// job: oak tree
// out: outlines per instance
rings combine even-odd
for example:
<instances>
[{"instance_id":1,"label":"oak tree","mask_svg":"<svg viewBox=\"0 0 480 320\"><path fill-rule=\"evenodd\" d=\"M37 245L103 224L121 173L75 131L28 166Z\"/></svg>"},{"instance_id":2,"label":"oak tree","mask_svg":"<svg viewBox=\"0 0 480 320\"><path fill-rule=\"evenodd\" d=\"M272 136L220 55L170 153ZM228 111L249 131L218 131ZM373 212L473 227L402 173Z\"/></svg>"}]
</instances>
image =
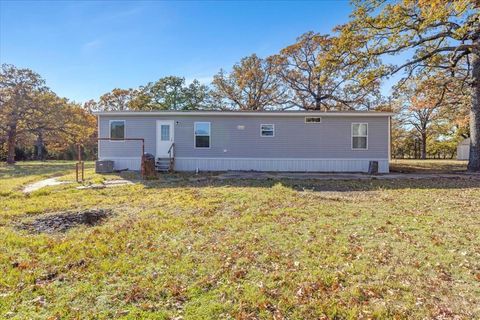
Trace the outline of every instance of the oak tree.
<instances>
[{"instance_id":1,"label":"oak tree","mask_svg":"<svg viewBox=\"0 0 480 320\"><path fill-rule=\"evenodd\" d=\"M36 121L30 121L25 123L23 129L23 133L33 135L35 138L35 156L36 160L44 160L46 155L45 138L48 135L54 135L57 140L59 137L61 132L64 132L65 128L65 122L71 118L70 114L66 112L65 107L67 104L67 100L59 97L51 91L46 91L35 95L33 103L35 107L32 114L32 118Z\"/></svg>"},{"instance_id":2,"label":"oak tree","mask_svg":"<svg viewBox=\"0 0 480 320\"><path fill-rule=\"evenodd\" d=\"M4 136L7 144L7 163L12 164L15 162L15 149L17 142L18 135L27 129L39 119L35 118L38 114L36 99L40 93L46 92L48 89L45 85L45 81L36 73L29 69L16 67L8 64L2 64L0 72L0 127L1 135Z\"/></svg>"},{"instance_id":3,"label":"oak tree","mask_svg":"<svg viewBox=\"0 0 480 320\"><path fill-rule=\"evenodd\" d=\"M469 171L480 171L480 13L478 0L451 1L443 0L432 1L426 0L382 1L365 0L354 2L355 8L351 21L337 29L344 45L357 46L354 55L363 59L382 57L401 54L408 57L405 61L395 65L391 65L386 76L404 72L405 77L411 77L418 73L432 72L434 70L448 70L453 76L460 70L468 75L463 81L472 88L470 112L470 135L471 139L470 156L468 167Z\"/></svg>"},{"instance_id":4,"label":"oak tree","mask_svg":"<svg viewBox=\"0 0 480 320\"><path fill-rule=\"evenodd\" d=\"M228 73L222 70L214 76L213 83L213 90L212 94L217 101L222 101L223 106L230 109L247 110L262 110L280 107L286 103L286 89L282 84L281 79L273 72L274 66L271 61L260 58L254 54L244 58L238 63L233 66L232 71Z\"/></svg>"},{"instance_id":5,"label":"oak tree","mask_svg":"<svg viewBox=\"0 0 480 320\"><path fill-rule=\"evenodd\" d=\"M155 82L151 82L144 86L141 86L136 96L133 100L131 105L134 110L181 110L184 103L183 89L185 82L184 78L173 76L169 76L160 79Z\"/></svg>"},{"instance_id":6,"label":"oak tree","mask_svg":"<svg viewBox=\"0 0 480 320\"><path fill-rule=\"evenodd\" d=\"M194 79L189 85L182 88L183 98L183 103L182 110L205 110L211 108L210 101L210 91L207 85L200 83L198 80Z\"/></svg>"},{"instance_id":7,"label":"oak tree","mask_svg":"<svg viewBox=\"0 0 480 320\"><path fill-rule=\"evenodd\" d=\"M396 99L397 104L401 106L399 112L400 120L404 126L413 128L415 134L420 142L421 147L420 158L425 160L427 156L427 143L430 137L441 130L445 132L449 130L458 130L458 127L454 127L455 118L459 115L464 114L465 104L460 103L467 95L469 90L462 90L462 79L446 76L440 72L432 74L421 74L401 82L396 86L394 95Z\"/></svg>"},{"instance_id":8,"label":"oak tree","mask_svg":"<svg viewBox=\"0 0 480 320\"><path fill-rule=\"evenodd\" d=\"M122 89L116 88L109 92L104 94L100 97L97 105L96 106L99 110L106 111L124 111L130 109L130 101L135 97L135 91L131 89Z\"/></svg>"},{"instance_id":9,"label":"oak tree","mask_svg":"<svg viewBox=\"0 0 480 320\"><path fill-rule=\"evenodd\" d=\"M274 71L285 83L290 92L289 106L309 110L321 110L326 111L330 110L357 109L363 107L370 108L374 100L378 100L379 92L379 80L369 79L369 71L376 70L371 62L362 65L359 60L356 64L350 63L344 47L342 52L336 50L338 39L312 32L307 32L299 37L295 43L281 50L280 53L269 58L275 67Z\"/></svg>"},{"instance_id":10,"label":"oak tree","mask_svg":"<svg viewBox=\"0 0 480 320\"><path fill-rule=\"evenodd\" d=\"M59 153L72 149L76 152L76 146L80 145L84 146L86 150L95 150L97 145L97 120L95 116L80 105L69 101L65 101L60 110L58 121L61 125L46 132L45 135L45 144L48 148L48 152L54 152Z\"/></svg>"},{"instance_id":11,"label":"oak tree","mask_svg":"<svg viewBox=\"0 0 480 320\"><path fill-rule=\"evenodd\" d=\"M173 76L169 76L160 79L155 82L151 82L144 86L142 86L137 90L133 90L133 97L129 104L130 109L137 110L197 110L209 108L209 88L195 79L188 86L185 82L185 78Z\"/></svg>"}]
</instances>

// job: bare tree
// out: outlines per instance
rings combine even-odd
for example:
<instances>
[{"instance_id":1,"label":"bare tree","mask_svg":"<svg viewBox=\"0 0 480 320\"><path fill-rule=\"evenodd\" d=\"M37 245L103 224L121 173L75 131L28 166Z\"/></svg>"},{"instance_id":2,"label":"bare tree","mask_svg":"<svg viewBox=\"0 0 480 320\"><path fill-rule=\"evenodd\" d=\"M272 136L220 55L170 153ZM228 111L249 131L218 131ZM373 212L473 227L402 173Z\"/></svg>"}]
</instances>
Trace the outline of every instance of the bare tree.
<instances>
[{"instance_id":1,"label":"bare tree","mask_svg":"<svg viewBox=\"0 0 480 320\"><path fill-rule=\"evenodd\" d=\"M274 70L285 83L290 90L291 96L289 102L289 106L310 110L332 110L353 109L363 107L368 109L379 96L379 81L364 82L361 78L368 75L368 68L372 68L372 64L350 64L346 56L336 50L337 40L329 36L311 32L307 32L298 38L296 43L281 50L280 53L269 58L275 66Z\"/></svg>"}]
</instances>

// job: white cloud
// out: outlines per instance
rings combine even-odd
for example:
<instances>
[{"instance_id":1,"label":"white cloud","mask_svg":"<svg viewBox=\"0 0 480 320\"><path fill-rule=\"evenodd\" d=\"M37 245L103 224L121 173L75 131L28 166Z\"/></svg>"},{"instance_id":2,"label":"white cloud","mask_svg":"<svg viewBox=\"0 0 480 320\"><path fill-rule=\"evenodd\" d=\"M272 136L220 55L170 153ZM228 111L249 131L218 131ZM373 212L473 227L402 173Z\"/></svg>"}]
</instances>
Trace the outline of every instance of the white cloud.
<instances>
[{"instance_id":1,"label":"white cloud","mask_svg":"<svg viewBox=\"0 0 480 320\"><path fill-rule=\"evenodd\" d=\"M95 40L83 44L82 49L83 52L88 53L92 52L96 50L102 46L103 42L99 39L95 39Z\"/></svg>"}]
</instances>

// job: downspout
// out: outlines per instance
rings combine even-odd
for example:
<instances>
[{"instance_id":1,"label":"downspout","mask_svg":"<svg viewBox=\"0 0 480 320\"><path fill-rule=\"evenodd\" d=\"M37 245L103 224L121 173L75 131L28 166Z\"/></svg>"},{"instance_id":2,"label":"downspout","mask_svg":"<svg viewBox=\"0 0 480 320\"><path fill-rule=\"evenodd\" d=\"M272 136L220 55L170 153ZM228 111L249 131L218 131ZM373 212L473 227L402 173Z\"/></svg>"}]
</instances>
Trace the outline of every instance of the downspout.
<instances>
[{"instance_id":1,"label":"downspout","mask_svg":"<svg viewBox=\"0 0 480 320\"><path fill-rule=\"evenodd\" d=\"M391 159L392 142L391 135L392 130L392 125L391 116L389 116L388 119L388 163L390 163Z\"/></svg>"}]
</instances>

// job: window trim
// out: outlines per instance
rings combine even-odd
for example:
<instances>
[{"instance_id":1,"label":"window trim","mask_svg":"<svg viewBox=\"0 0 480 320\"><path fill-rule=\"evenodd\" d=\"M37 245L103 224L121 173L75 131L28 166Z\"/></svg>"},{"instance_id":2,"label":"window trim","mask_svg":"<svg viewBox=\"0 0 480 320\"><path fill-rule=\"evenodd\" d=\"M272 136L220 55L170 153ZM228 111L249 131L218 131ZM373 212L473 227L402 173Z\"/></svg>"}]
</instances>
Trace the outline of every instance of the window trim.
<instances>
[{"instance_id":1,"label":"window trim","mask_svg":"<svg viewBox=\"0 0 480 320\"><path fill-rule=\"evenodd\" d=\"M202 150L207 149L211 149L212 140L211 135L211 122L203 121L198 121L194 122L193 134L194 140L193 138L194 149L198 149ZM209 146L207 147L197 147L196 144L196 139L197 135L196 132L196 128L197 124L202 124L200 123L204 123L208 124L209 132L209 136L208 134L209 140ZM208 136L206 135L198 135L201 136Z\"/></svg>"},{"instance_id":2,"label":"window trim","mask_svg":"<svg viewBox=\"0 0 480 320\"><path fill-rule=\"evenodd\" d=\"M126 134L126 120L118 119L119 120L111 119L109 121L109 136L110 142L125 142ZM124 124L124 138L122 139L112 138L111 135L111 123L113 122L123 122ZM113 139L115 140L112 140Z\"/></svg>"},{"instance_id":3,"label":"window trim","mask_svg":"<svg viewBox=\"0 0 480 320\"><path fill-rule=\"evenodd\" d=\"M260 124L260 137L265 138L271 138L275 137L275 124ZM262 128L264 126L272 126L272 128L273 134L271 136L267 135L263 135Z\"/></svg>"},{"instance_id":4,"label":"window trim","mask_svg":"<svg viewBox=\"0 0 480 320\"><path fill-rule=\"evenodd\" d=\"M368 150L369 142L368 143L369 137L368 139L369 133L368 123L364 123L356 122L351 124L351 149L355 151L363 151ZM366 147L364 148L354 148L353 143L353 138L355 137L365 137L366 139ZM366 135L354 135L354 131L353 129L354 125L366 125L367 131Z\"/></svg>"},{"instance_id":5,"label":"window trim","mask_svg":"<svg viewBox=\"0 0 480 320\"><path fill-rule=\"evenodd\" d=\"M308 116L304 118L305 125L306 124L321 124L322 122L322 117L310 116ZM307 122L307 118L317 118L321 120L318 122Z\"/></svg>"}]
</instances>

